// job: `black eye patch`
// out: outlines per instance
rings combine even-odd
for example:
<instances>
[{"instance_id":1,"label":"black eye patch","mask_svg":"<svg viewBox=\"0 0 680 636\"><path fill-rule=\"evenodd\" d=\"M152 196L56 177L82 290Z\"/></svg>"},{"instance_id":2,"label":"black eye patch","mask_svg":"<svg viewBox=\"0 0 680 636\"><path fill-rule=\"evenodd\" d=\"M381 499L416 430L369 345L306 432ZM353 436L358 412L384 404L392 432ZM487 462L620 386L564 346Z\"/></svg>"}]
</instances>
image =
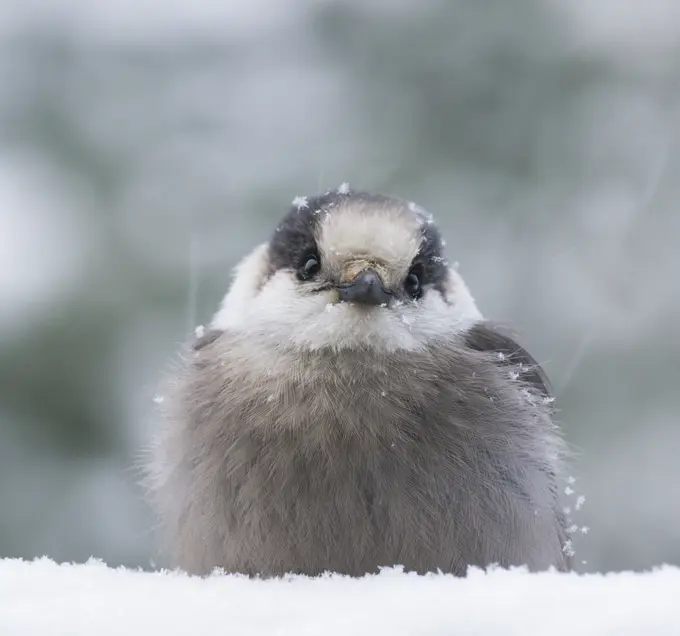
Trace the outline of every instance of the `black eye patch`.
<instances>
[{"instance_id":1,"label":"black eye patch","mask_svg":"<svg viewBox=\"0 0 680 636\"><path fill-rule=\"evenodd\" d=\"M421 245L418 254L414 260L414 264L418 264L422 272L422 285L429 285L443 293L445 282L448 276L448 267L447 262L442 253L443 249L443 241L440 233L436 226L432 223L424 223L421 228Z\"/></svg>"}]
</instances>

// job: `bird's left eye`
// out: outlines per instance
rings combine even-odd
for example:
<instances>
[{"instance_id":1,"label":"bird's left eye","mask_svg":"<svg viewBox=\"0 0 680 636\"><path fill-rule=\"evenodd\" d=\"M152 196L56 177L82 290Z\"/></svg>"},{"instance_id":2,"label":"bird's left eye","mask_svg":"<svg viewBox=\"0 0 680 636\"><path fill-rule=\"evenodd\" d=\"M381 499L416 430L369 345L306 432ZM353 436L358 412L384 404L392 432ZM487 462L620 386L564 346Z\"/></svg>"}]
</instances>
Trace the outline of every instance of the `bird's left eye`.
<instances>
[{"instance_id":1,"label":"bird's left eye","mask_svg":"<svg viewBox=\"0 0 680 636\"><path fill-rule=\"evenodd\" d=\"M319 272L320 268L320 260L317 253L308 253L302 260L302 265L297 273L302 280L309 280Z\"/></svg>"},{"instance_id":2,"label":"bird's left eye","mask_svg":"<svg viewBox=\"0 0 680 636\"><path fill-rule=\"evenodd\" d=\"M415 299L420 297L422 294L422 281L423 273L421 265L414 265L411 269L404 283L405 290L408 295Z\"/></svg>"}]
</instances>

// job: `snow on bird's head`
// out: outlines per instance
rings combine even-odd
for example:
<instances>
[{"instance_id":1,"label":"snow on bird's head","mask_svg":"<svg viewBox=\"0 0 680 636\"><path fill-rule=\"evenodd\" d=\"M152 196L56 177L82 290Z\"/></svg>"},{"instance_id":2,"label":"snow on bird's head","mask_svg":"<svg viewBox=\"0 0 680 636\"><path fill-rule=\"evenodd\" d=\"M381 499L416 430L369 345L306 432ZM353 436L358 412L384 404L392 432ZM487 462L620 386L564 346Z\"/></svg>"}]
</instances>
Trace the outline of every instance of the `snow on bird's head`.
<instances>
[{"instance_id":1,"label":"snow on bird's head","mask_svg":"<svg viewBox=\"0 0 680 636\"><path fill-rule=\"evenodd\" d=\"M481 316L462 278L450 267L443 253L444 242L431 215L415 204L382 195L351 191L346 183L338 188L315 197L296 197L268 243L259 247L240 264L233 284L213 322L213 327L238 329L309 349L358 347L367 346L382 349L419 349L436 339L460 330ZM386 299L384 303L373 305L343 301L342 289L368 270L376 274ZM414 295L413 276L417 282Z\"/></svg>"}]
</instances>

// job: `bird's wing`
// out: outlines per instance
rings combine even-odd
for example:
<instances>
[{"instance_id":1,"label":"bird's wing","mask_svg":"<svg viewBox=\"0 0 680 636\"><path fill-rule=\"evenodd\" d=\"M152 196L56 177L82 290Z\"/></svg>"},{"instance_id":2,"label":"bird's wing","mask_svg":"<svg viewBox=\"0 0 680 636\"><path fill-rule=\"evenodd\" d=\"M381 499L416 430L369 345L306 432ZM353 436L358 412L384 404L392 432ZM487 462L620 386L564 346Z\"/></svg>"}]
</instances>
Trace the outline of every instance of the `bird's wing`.
<instances>
[{"instance_id":1,"label":"bird's wing","mask_svg":"<svg viewBox=\"0 0 680 636\"><path fill-rule=\"evenodd\" d=\"M476 351L500 354L495 358L498 365L523 365L522 379L534 387L537 392L545 397L553 397L552 388L548 377L541 365L515 339L514 335L499 325L488 321L482 321L474 325L466 332L465 343L467 347ZM560 508L556 472L551 469L546 470L552 481L551 488L554 498L554 511L558 520L557 529L558 537L561 545L566 546L570 536L566 533L567 523L565 512ZM572 565L571 555L564 553L565 569L571 569Z\"/></svg>"},{"instance_id":2,"label":"bird's wing","mask_svg":"<svg viewBox=\"0 0 680 636\"><path fill-rule=\"evenodd\" d=\"M488 321L482 321L473 325L465 334L465 345L473 350L498 354L497 361L499 365L523 365L522 379L533 386L541 394L546 397L552 397L552 388L548 377L541 365L516 341L514 335L499 325Z\"/></svg>"}]
</instances>

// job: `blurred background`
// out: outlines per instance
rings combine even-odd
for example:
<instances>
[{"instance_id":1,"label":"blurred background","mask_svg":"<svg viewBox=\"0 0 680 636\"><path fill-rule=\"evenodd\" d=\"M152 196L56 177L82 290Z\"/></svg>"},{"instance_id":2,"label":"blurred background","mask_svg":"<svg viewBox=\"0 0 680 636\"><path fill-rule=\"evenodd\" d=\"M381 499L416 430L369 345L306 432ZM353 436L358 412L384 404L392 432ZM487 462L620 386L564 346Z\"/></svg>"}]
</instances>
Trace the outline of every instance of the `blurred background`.
<instances>
[{"instance_id":1,"label":"blurred background","mask_svg":"<svg viewBox=\"0 0 680 636\"><path fill-rule=\"evenodd\" d=\"M576 562L582 570L644 569L662 563L680 564L680 283L680 4L673 0L490 0L231 0L3 0L0 4L0 556L82 561L93 555L115 565L150 567L154 559L153 518L143 499L134 467L152 430L153 391L181 343L197 324L209 321L229 283L232 265L269 234L294 197L336 187L341 183L414 200L436 216L448 240L448 257L457 262L485 315L513 325L553 378L565 434L575 451L573 496L587 497L573 521L591 530L575 539Z\"/></svg>"}]
</instances>

